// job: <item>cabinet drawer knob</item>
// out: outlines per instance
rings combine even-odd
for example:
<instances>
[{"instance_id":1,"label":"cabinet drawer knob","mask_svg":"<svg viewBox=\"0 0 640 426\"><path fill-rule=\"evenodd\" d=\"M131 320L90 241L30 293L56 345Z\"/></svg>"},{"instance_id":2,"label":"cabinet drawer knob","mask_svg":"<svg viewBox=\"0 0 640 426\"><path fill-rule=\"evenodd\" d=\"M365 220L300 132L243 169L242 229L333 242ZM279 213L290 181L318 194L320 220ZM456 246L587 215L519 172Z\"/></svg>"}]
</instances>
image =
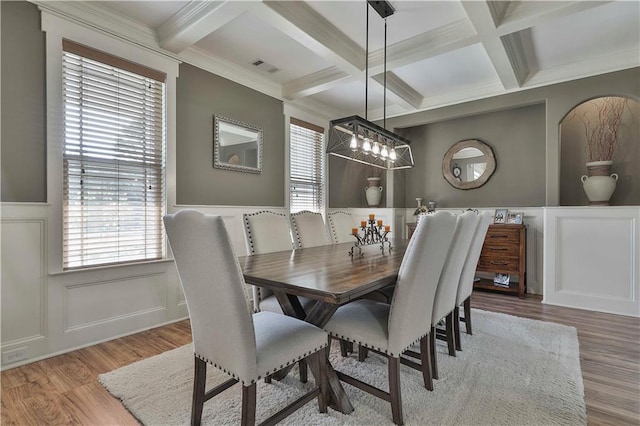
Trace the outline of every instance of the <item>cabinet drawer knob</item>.
<instances>
[{"instance_id":1,"label":"cabinet drawer knob","mask_svg":"<svg viewBox=\"0 0 640 426\"><path fill-rule=\"evenodd\" d=\"M502 234L500 235L490 235L490 238L508 238L508 235Z\"/></svg>"},{"instance_id":2,"label":"cabinet drawer knob","mask_svg":"<svg viewBox=\"0 0 640 426\"><path fill-rule=\"evenodd\" d=\"M507 262L501 261L491 261L490 263L493 265L507 265Z\"/></svg>"},{"instance_id":3,"label":"cabinet drawer knob","mask_svg":"<svg viewBox=\"0 0 640 426\"><path fill-rule=\"evenodd\" d=\"M490 250L495 251L506 251L509 249L505 247L491 247Z\"/></svg>"}]
</instances>

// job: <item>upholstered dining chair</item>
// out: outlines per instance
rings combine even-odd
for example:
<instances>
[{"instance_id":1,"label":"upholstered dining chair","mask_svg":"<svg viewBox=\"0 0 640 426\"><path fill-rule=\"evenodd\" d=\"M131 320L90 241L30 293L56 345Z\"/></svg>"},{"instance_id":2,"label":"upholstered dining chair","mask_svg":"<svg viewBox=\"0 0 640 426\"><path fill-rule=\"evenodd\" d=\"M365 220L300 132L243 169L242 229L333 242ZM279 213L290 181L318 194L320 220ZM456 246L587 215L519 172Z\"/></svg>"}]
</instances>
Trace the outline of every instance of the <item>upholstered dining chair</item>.
<instances>
[{"instance_id":1,"label":"upholstered dining chair","mask_svg":"<svg viewBox=\"0 0 640 426\"><path fill-rule=\"evenodd\" d=\"M291 229L295 246L297 249L332 244L321 213L317 213L305 210L299 212L290 214Z\"/></svg>"},{"instance_id":2,"label":"upholstered dining chair","mask_svg":"<svg viewBox=\"0 0 640 426\"><path fill-rule=\"evenodd\" d=\"M247 250L250 255L289 250L293 248L289 226L289 222L284 214L268 211L260 211L252 214L243 214L243 220ZM283 314L282 308L275 295L269 290L253 285L253 294L254 312L260 312L265 311ZM299 364L300 379L304 384L307 380L307 366L305 361L301 360ZM307 312L314 303L312 299L300 297L299 300L303 309ZM270 377L264 378L269 383Z\"/></svg>"},{"instance_id":3,"label":"upholstered dining chair","mask_svg":"<svg viewBox=\"0 0 640 426\"><path fill-rule=\"evenodd\" d=\"M438 379L437 356L435 340L436 336L436 326L444 317L446 322L446 337L449 355L455 356L454 312L456 305L456 297L462 270L480 217L475 211L468 211L457 216L456 224L452 242L438 283L434 300L431 325L431 343L430 348L432 352L431 357L433 377Z\"/></svg>"},{"instance_id":4,"label":"upholstered dining chair","mask_svg":"<svg viewBox=\"0 0 640 426\"><path fill-rule=\"evenodd\" d=\"M476 269L488 228L492 221L493 217L490 212L486 212L481 213L479 219L462 271L456 297L456 305L454 315L454 327L456 350L461 350L460 331L460 321L465 322L466 333L472 336L471 305L471 297ZM459 307L463 304L464 312L464 318L460 318Z\"/></svg>"},{"instance_id":5,"label":"upholstered dining chair","mask_svg":"<svg viewBox=\"0 0 640 426\"><path fill-rule=\"evenodd\" d=\"M239 382L242 386L242 403L241 420L243 425L255 424L256 410L256 381L306 357L316 364L319 372L314 389L267 419L265 423L276 423L301 406L317 397L320 412L326 412L326 357L327 333L314 326L292 317L266 312L251 314L247 309L243 290L244 282L242 272L221 216L206 215L193 210L185 210L164 217L164 223L185 297L191 323L195 363L191 425L200 425L204 402ZM232 376L228 380L205 393L207 363Z\"/></svg>"},{"instance_id":6,"label":"upholstered dining chair","mask_svg":"<svg viewBox=\"0 0 640 426\"><path fill-rule=\"evenodd\" d=\"M366 299L360 299L340 307L324 327L332 337L356 343L384 356L388 359L389 382L389 393L374 387L344 373L337 371L339 379L381 398L391 403L393 422L397 424L403 423L399 368L402 354L416 342L420 341L421 363L417 364L403 359L404 363L421 370L426 389L433 389L431 373L429 338L433 303L437 286L451 243L457 218L446 212L439 212L421 220L408 246L399 270L393 301L389 304Z\"/></svg>"},{"instance_id":7,"label":"upholstered dining chair","mask_svg":"<svg viewBox=\"0 0 640 426\"><path fill-rule=\"evenodd\" d=\"M248 254L260 254L293 249L289 224L286 215L271 211L261 211L249 214L243 214L243 222L246 245ZM273 294L267 290L257 286L253 286L253 297L254 309L256 312L265 310L275 312L282 313L279 303Z\"/></svg>"},{"instance_id":8,"label":"upholstered dining chair","mask_svg":"<svg viewBox=\"0 0 640 426\"><path fill-rule=\"evenodd\" d=\"M342 211L335 211L327 213L327 218L332 240L334 244L349 242L356 242L352 234L352 228L356 226L353 218L350 213Z\"/></svg>"}]
</instances>

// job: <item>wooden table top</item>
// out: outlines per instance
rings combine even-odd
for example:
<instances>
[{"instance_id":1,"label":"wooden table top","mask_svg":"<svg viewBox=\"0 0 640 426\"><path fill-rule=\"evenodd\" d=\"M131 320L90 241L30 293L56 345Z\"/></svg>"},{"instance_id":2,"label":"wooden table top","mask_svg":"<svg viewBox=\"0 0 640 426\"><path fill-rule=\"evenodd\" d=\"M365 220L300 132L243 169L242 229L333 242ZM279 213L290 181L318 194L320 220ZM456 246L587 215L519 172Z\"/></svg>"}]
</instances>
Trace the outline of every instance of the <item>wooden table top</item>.
<instances>
[{"instance_id":1,"label":"wooden table top","mask_svg":"<svg viewBox=\"0 0 640 426\"><path fill-rule=\"evenodd\" d=\"M378 244L362 247L363 257L348 255L352 243L335 244L295 250L252 255L239 258L240 263L246 282L275 291L285 291L286 293L340 305L395 282L401 262L409 240L392 240L393 249L389 252L386 247L383 255Z\"/></svg>"}]
</instances>

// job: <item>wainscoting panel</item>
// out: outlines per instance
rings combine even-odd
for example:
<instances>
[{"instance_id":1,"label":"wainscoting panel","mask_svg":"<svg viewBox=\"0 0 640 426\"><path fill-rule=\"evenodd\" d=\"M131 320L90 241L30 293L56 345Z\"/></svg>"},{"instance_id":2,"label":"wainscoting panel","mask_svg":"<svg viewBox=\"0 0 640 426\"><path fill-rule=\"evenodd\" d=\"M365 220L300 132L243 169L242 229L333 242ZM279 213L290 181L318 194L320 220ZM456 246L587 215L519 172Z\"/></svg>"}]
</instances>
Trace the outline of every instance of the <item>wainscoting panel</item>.
<instances>
[{"instance_id":1,"label":"wainscoting panel","mask_svg":"<svg viewBox=\"0 0 640 426\"><path fill-rule=\"evenodd\" d=\"M1 286L2 308L1 313L3 350L6 345L21 343L44 337L46 333L46 295L45 290L46 282L45 263L46 255L44 251L45 245L45 228L46 219L42 218L2 219L2 243Z\"/></svg>"},{"instance_id":2,"label":"wainscoting panel","mask_svg":"<svg viewBox=\"0 0 640 426\"><path fill-rule=\"evenodd\" d=\"M64 297L65 315L65 331L71 331L79 328L93 326L98 324L165 309L167 304L166 297L167 280L164 272L155 274L129 277L121 279L66 285Z\"/></svg>"},{"instance_id":3,"label":"wainscoting panel","mask_svg":"<svg viewBox=\"0 0 640 426\"><path fill-rule=\"evenodd\" d=\"M638 295L640 291L640 228L640 207L595 207L575 208L546 208L544 225L545 231L545 282L543 303L552 304L640 317L640 305Z\"/></svg>"}]
</instances>

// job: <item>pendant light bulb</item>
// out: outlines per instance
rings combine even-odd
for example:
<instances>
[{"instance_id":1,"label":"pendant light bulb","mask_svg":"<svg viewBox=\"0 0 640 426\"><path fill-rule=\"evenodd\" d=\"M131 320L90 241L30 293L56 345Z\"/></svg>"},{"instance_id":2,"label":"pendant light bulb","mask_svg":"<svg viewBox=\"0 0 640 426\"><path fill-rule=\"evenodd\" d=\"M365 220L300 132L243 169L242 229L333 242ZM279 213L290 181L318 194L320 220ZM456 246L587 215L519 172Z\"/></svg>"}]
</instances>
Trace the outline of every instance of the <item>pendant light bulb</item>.
<instances>
[{"instance_id":1,"label":"pendant light bulb","mask_svg":"<svg viewBox=\"0 0 640 426\"><path fill-rule=\"evenodd\" d=\"M372 148L371 145L371 144L368 138L365 138L362 147L363 150L367 155Z\"/></svg>"},{"instance_id":2,"label":"pendant light bulb","mask_svg":"<svg viewBox=\"0 0 640 426\"><path fill-rule=\"evenodd\" d=\"M375 157L376 156L380 154L380 145L378 142L374 142L372 149L372 153Z\"/></svg>"},{"instance_id":3,"label":"pendant light bulb","mask_svg":"<svg viewBox=\"0 0 640 426\"><path fill-rule=\"evenodd\" d=\"M387 145L382 145L382 147L380 153L381 157L386 158L389 156L389 153Z\"/></svg>"},{"instance_id":4,"label":"pendant light bulb","mask_svg":"<svg viewBox=\"0 0 640 426\"><path fill-rule=\"evenodd\" d=\"M389 159L393 162L397 159L397 155L395 149L396 148L391 148L391 149L389 153Z\"/></svg>"},{"instance_id":5,"label":"pendant light bulb","mask_svg":"<svg viewBox=\"0 0 640 426\"><path fill-rule=\"evenodd\" d=\"M352 151L356 151L358 148L357 138L355 134L351 137L350 148Z\"/></svg>"}]
</instances>

